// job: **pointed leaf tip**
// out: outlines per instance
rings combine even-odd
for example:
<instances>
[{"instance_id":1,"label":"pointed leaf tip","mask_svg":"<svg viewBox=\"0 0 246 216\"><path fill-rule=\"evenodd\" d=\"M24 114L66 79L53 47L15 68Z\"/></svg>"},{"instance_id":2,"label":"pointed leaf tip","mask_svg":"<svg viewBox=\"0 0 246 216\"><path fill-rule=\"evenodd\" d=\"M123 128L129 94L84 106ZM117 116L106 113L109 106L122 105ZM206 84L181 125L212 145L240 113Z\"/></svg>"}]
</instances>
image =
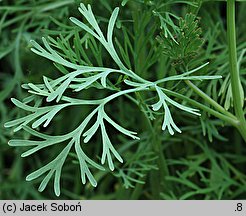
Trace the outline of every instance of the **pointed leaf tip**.
<instances>
[{"instance_id":1,"label":"pointed leaf tip","mask_svg":"<svg viewBox=\"0 0 246 216\"><path fill-rule=\"evenodd\" d=\"M119 7L116 7L114 10L114 12L118 13L119 11Z\"/></svg>"},{"instance_id":2,"label":"pointed leaf tip","mask_svg":"<svg viewBox=\"0 0 246 216\"><path fill-rule=\"evenodd\" d=\"M26 181L32 181L34 179L29 176L32 174L28 174L30 175L26 176Z\"/></svg>"},{"instance_id":3,"label":"pointed leaf tip","mask_svg":"<svg viewBox=\"0 0 246 216\"><path fill-rule=\"evenodd\" d=\"M96 181L92 183L91 183L93 187L97 187L97 182Z\"/></svg>"},{"instance_id":4,"label":"pointed leaf tip","mask_svg":"<svg viewBox=\"0 0 246 216\"><path fill-rule=\"evenodd\" d=\"M60 195L60 189L56 189L58 190L55 190L55 194L58 198Z\"/></svg>"}]
</instances>

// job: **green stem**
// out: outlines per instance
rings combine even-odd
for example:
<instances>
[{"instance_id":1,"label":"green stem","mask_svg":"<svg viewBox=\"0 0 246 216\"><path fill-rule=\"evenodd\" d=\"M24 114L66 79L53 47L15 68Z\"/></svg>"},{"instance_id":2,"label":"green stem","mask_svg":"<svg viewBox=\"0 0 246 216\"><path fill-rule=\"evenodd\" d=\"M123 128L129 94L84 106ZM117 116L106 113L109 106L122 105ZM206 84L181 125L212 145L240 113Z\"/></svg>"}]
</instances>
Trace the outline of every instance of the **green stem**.
<instances>
[{"instance_id":1,"label":"green stem","mask_svg":"<svg viewBox=\"0 0 246 216\"><path fill-rule=\"evenodd\" d=\"M137 183L130 197L130 200L138 200L143 192L143 190L144 184ZM139 180L144 181L145 183L146 179L147 173L144 177L140 177Z\"/></svg>"},{"instance_id":2,"label":"green stem","mask_svg":"<svg viewBox=\"0 0 246 216\"><path fill-rule=\"evenodd\" d=\"M152 134L153 146L153 150L158 157L157 163L158 165L158 170L153 170L151 173L150 178L150 182L152 194L152 199L156 199L154 200L160 199L160 193L163 192L168 192L170 187L169 182L167 182L165 178L170 175L168 166L164 151L162 147L161 133L158 128L159 128L159 123L157 120L154 128L156 133Z\"/></svg>"},{"instance_id":3,"label":"green stem","mask_svg":"<svg viewBox=\"0 0 246 216\"><path fill-rule=\"evenodd\" d=\"M228 0L227 3L227 32L228 36L229 56L229 62L230 70L231 82L233 101L234 108L237 119L238 117L239 123L237 127L243 138L246 143L246 122L243 109L243 102L241 99L241 84L239 70L237 64L237 58L236 41L236 37L235 16L235 0Z\"/></svg>"},{"instance_id":4,"label":"green stem","mask_svg":"<svg viewBox=\"0 0 246 216\"><path fill-rule=\"evenodd\" d=\"M198 102L183 95L166 89L162 89L164 92L177 98L179 98L188 102L192 105L193 105L198 108L226 122L233 126L237 127L238 123L239 123L237 119L227 116L214 110L209 107Z\"/></svg>"},{"instance_id":5,"label":"green stem","mask_svg":"<svg viewBox=\"0 0 246 216\"><path fill-rule=\"evenodd\" d=\"M149 132L151 132L152 140L153 144L153 148L156 153L158 157L158 162L159 172L155 171L155 170L151 172L151 182L152 186L157 190L152 191L155 199L159 199L160 192L163 192L163 186L165 187L164 190L168 191L169 186L167 181L165 179L166 176L169 176L169 171L166 159L164 153L162 149L162 144L160 138L160 133L157 133L158 130L152 126L150 120L145 112L143 112L143 114L145 118L146 123L145 124L148 128ZM132 194L131 199L138 199L141 194L143 186L143 185L138 183L135 189ZM138 106L140 105L138 100L126 94L125 96L128 98ZM146 176L144 178L142 177L138 180L145 180Z\"/></svg>"},{"instance_id":6,"label":"green stem","mask_svg":"<svg viewBox=\"0 0 246 216\"><path fill-rule=\"evenodd\" d=\"M229 117L234 118L236 121L236 117L234 115L227 111L219 104L205 93L195 85L189 80L185 80L184 82L197 94L202 98L208 103L211 105L218 111Z\"/></svg>"}]
</instances>

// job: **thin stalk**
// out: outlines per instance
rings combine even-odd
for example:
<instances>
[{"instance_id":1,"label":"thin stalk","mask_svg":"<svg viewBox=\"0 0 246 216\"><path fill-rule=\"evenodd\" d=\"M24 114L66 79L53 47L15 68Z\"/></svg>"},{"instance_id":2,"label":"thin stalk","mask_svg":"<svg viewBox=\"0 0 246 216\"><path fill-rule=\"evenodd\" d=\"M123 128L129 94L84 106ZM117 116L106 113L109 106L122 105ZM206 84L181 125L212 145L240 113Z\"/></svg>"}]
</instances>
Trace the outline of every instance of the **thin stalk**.
<instances>
[{"instance_id":1,"label":"thin stalk","mask_svg":"<svg viewBox=\"0 0 246 216\"><path fill-rule=\"evenodd\" d=\"M227 111L219 104L204 92L195 85L189 80L185 80L184 82L197 94L202 98L208 103L211 105L218 111L229 117L234 118L236 121L236 117L234 115Z\"/></svg>"},{"instance_id":2,"label":"thin stalk","mask_svg":"<svg viewBox=\"0 0 246 216\"><path fill-rule=\"evenodd\" d=\"M144 184L137 183L130 197L130 200L139 200L141 195L143 194L143 190ZM139 180L145 182L147 177L147 174L145 175L144 176L139 178Z\"/></svg>"},{"instance_id":3,"label":"thin stalk","mask_svg":"<svg viewBox=\"0 0 246 216\"><path fill-rule=\"evenodd\" d=\"M157 133L158 130L152 126L150 120L145 112L143 112L144 118L145 116L146 125L151 133L152 138L153 148L156 153L158 157L158 165L160 173L155 171L151 171L151 184L157 189L154 193L154 195L155 199L159 199L160 189L163 185L164 186L166 191L167 191L169 186L167 180L166 182L165 177L169 175L169 171L166 159L163 151L161 146L162 144L159 135L161 134ZM142 184L138 183L135 188L132 194L131 199L137 199L141 195L143 186ZM138 101L134 98L129 95L124 95L138 106L140 105ZM139 180L145 180L146 176L144 177L140 177Z\"/></svg>"},{"instance_id":4,"label":"thin stalk","mask_svg":"<svg viewBox=\"0 0 246 216\"><path fill-rule=\"evenodd\" d=\"M153 170L151 173L150 178L150 182L152 194L152 199L160 199L160 192L168 192L169 188L170 187L168 182L166 181L165 177L170 175L169 173L169 169L167 163L162 146L161 135L160 137L161 132L157 132L161 129L158 129L159 123L157 120L154 128L156 133L152 134L153 146L153 150L158 157L157 163L158 165L158 170Z\"/></svg>"},{"instance_id":5,"label":"thin stalk","mask_svg":"<svg viewBox=\"0 0 246 216\"><path fill-rule=\"evenodd\" d=\"M163 89L164 92L168 94L184 100L188 102L192 105L204 111L205 111L210 114L228 123L229 124L235 126L236 128L239 123L237 119L227 116L214 110L209 107L198 102L183 95L166 89Z\"/></svg>"},{"instance_id":6,"label":"thin stalk","mask_svg":"<svg viewBox=\"0 0 246 216\"><path fill-rule=\"evenodd\" d=\"M236 37L235 16L235 0L228 0L227 3L227 33L228 37L229 55L229 62L231 81L232 90L233 102L235 113L239 121L238 129L242 136L245 142L246 142L246 122L243 109L243 102L241 99L241 88L240 90L241 84L239 70L237 63L237 58L236 41Z\"/></svg>"}]
</instances>

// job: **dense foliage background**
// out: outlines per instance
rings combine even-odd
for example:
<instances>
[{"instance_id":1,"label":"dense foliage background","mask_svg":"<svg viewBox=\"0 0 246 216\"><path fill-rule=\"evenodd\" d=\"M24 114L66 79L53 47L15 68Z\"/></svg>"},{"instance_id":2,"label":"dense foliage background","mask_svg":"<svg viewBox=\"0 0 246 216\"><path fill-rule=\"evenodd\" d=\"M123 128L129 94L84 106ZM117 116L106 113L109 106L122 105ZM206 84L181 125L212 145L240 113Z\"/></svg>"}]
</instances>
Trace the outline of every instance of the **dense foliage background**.
<instances>
[{"instance_id":1,"label":"dense foliage background","mask_svg":"<svg viewBox=\"0 0 246 216\"><path fill-rule=\"evenodd\" d=\"M98 184L95 188L88 184L82 186L76 157L72 152L63 167L60 199L242 199L246 198L246 171L245 144L238 131L224 122L202 111L201 118L176 109L171 109L176 123L183 132L172 135L160 129L163 113L156 114L151 111L147 96L141 93L133 95L139 101L136 105L126 97L117 98L106 111L125 127L138 132L140 139L133 141L109 129L112 141L124 160L124 164L116 163L115 172L92 170ZM41 43L41 36L54 38L68 50L75 47L76 34L80 35L84 33L69 20L71 16L83 19L77 9L81 1L73 0L2 0L0 4L0 165L0 199L57 199L53 191L53 185L51 181L44 192L40 193L37 189L41 179L28 182L24 179L30 172L47 163L60 151L57 146L45 150L24 159L20 157L24 148L13 148L8 145L8 140L13 138L30 139L30 134L22 130L16 133L3 127L5 122L24 116L25 112L12 104L10 98L17 98L21 100L29 94L20 86L24 83L41 83L44 76L54 78L60 77L62 70L67 70L31 52L30 38ZM207 62L211 62L201 73L211 75L222 75L222 79L196 82L202 90L228 110L232 110L232 99L229 81L228 50L226 31L226 2L218 1L132 0L128 1L114 0L83 0L84 5L91 4L94 13L102 28L106 28L110 15L115 7L121 7L114 32L117 51L127 66L139 75L149 80L156 80L176 74L177 65L160 43L157 36L169 29L178 21L175 16L184 18L186 14L191 13L198 16L201 29L202 46L195 56L188 56L189 67L194 68ZM55 117L55 123L45 129L40 126L40 131L57 135L69 132L85 117L89 108L78 107L65 110ZM238 2L236 6L236 21L238 55L243 88L245 89L246 60L244 56L246 45L246 30L245 19L246 3ZM86 40L80 40L83 51L87 55L77 54L90 65L115 67L115 65L106 53L99 42L90 38ZM178 92L204 104L203 99L199 98L182 82L166 83L165 88ZM95 160L101 151L101 139L99 135L94 137L86 146L86 150ZM95 89L86 91L85 98L105 97L109 92ZM118 87L124 78L115 79L114 85ZM174 97L180 103L186 104L186 102ZM84 63L79 59L73 59L77 63ZM151 91L147 95L151 96Z\"/></svg>"}]
</instances>

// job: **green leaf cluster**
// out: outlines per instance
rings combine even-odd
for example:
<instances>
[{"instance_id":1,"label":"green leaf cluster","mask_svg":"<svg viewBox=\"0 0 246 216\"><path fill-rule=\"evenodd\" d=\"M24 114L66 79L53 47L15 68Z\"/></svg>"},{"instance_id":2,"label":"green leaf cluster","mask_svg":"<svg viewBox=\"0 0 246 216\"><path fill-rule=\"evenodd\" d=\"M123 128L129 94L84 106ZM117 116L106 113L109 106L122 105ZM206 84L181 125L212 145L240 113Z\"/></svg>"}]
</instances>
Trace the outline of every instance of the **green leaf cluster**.
<instances>
[{"instance_id":1,"label":"green leaf cluster","mask_svg":"<svg viewBox=\"0 0 246 216\"><path fill-rule=\"evenodd\" d=\"M184 18L180 17L178 20L178 26L172 24L173 28L172 31L175 33L170 36L167 33L167 28L164 28L164 31L159 34L161 35L157 38L161 45L164 54L168 56L173 59L173 64L178 65L187 64L194 58L199 55L199 51L203 45L204 41L201 36L202 31L199 25L199 21L194 14L187 13Z\"/></svg>"},{"instance_id":2,"label":"green leaf cluster","mask_svg":"<svg viewBox=\"0 0 246 216\"><path fill-rule=\"evenodd\" d=\"M31 127L34 129L42 125L46 128L53 119L61 110L71 106L94 105L95 107L87 117L71 132L65 135L53 136L41 136L40 133L34 134L40 138L44 138L43 141L10 140L9 145L14 146L28 146L33 148L22 154L23 157L28 156L42 149L67 141L68 143L57 157L49 163L28 176L26 180L32 180L47 172L48 173L40 185L39 190L43 191L51 177L55 174L54 185L54 189L57 196L60 196L60 180L62 167L72 147L74 146L80 165L82 183L85 183L85 174L93 186L97 185L87 165L89 163L98 169L98 167L83 151L81 147L81 136L85 137L83 141L86 144L96 133L100 128L102 140L102 147L101 165L107 161L110 170L114 171L114 164L112 156L122 163L124 161L111 142L106 127L105 123L112 125L117 130L121 133L134 139L140 139L135 135L136 133L124 128L114 121L109 116L105 111L105 105L119 96L141 91L146 91L153 87L158 95L159 100L156 104L152 105L153 111L158 111L162 106L165 114L162 127L162 131L168 128L169 133L173 135L175 130L181 134L181 131L174 122L169 109L168 103L184 111L194 114L199 115L198 110L180 104L168 97L157 84L177 80L203 80L220 78L215 76L192 76L193 73L207 65L205 64L181 75L168 77L154 82L146 80L127 68L120 59L115 49L113 42L113 31L119 11L119 7L114 10L109 20L107 31L106 39L93 13L90 5L86 8L85 4L81 4L79 8L80 13L85 17L89 25L87 25L77 19L72 17L70 20L100 42L117 65L119 69L81 65L67 59L52 47L46 39L42 37L44 48L34 41L31 41L33 52L52 61L61 66L73 70L58 78L53 80L44 76L43 78L44 84L37 85L30 83L23 85L33 97L38 96L45 98L47 103L55 102L55 105L41 106L32 106L28 105L32 100L25 102L12 99L13 103L20 108L32 113L28 115L6 123L4 127L15 127L15 132L25 127L33 135L34 132L27 126L31 123ZM131 88L121 89L102 99L90 100L80 99L66 96L65 94L69 89L75 92L80 92L90 88L96 83L101 86L100 89L108 89L108 85L114 91L114 87L108 78L113 73L125 76L124 83ZM93 125L87 126L95 115L97 119ZM66 53L67 47L60 44L60 48ZM70 51L71 55L78 53L80 51Z\"/></svg>"}]
</instances>

